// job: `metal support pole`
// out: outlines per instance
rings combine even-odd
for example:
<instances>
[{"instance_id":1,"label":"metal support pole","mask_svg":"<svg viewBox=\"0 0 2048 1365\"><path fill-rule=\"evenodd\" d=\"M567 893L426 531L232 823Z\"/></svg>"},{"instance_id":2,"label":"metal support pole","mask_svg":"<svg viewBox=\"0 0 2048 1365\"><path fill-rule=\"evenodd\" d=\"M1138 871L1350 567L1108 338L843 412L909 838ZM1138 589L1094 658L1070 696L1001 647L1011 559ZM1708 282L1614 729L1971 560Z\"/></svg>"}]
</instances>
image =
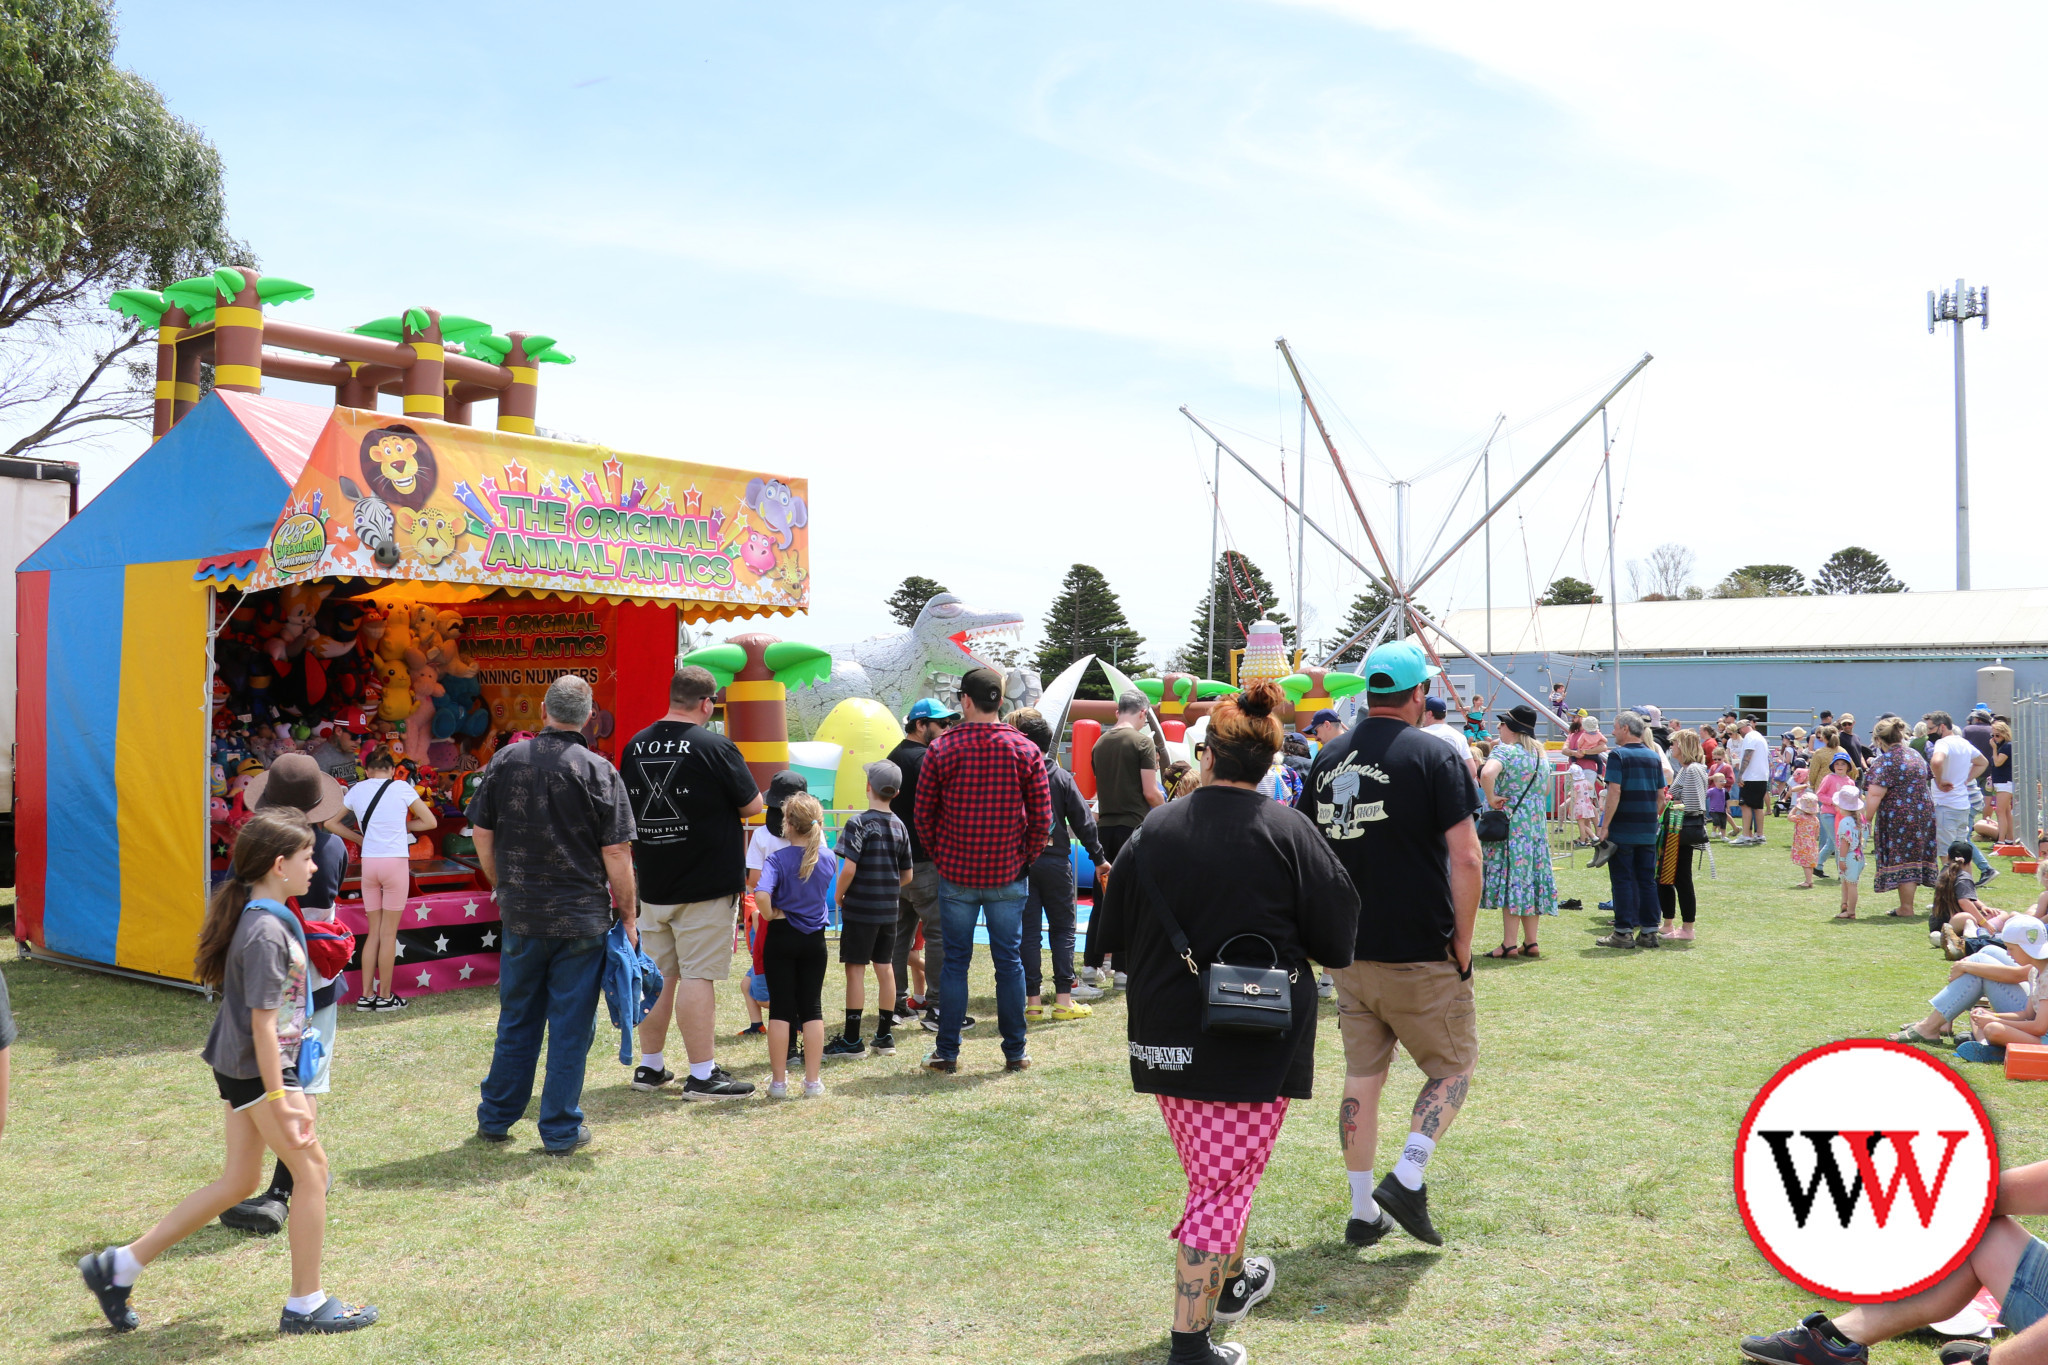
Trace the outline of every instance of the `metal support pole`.
<instances>
[{"instance_id":1,"label":"metal support pole","mask_svg":"<svg viewBox=\"0 0 2048 1365\"><path fill-rule=\"evenodd\" d=\"M1212 579L1207 626L1207 657L1204 677L1213 679L1215 675L1215 632L1217 603L1218 553L1218 541L1220 517L1220 472L1221 444L1219 440L1215 454L1215 464L1212 480L1212 538L1211 569Z\"/></svg>"},{"instance_id":2,"label":"metal support pole","mask_svg":"<svg viewBox=\"0 0 2048 1365\"><path fill-rule=\"evenodd\" d=\"M1402 609L1395 627L1395 639L1402 639L1407 635L1406 605L1408 596L1400 586L1406 570L1407 495L1409 490L1406 482L1397 482L1394 486L1396 501L1396 523L1395 530L1396 550L1393 566L1393 578L1397 589L1396 606Z\"/></svg>"},{"instance_id":3,"label":"metal support pole","mask_svg":"<svg viewBox=\"0 0 2048 1365\"><path fill-rule=\"evenodd\" d=\"M1491 563L1490 536L1491 518L1487 519L1484 536L1486 627L1486 647L1488 658L1493 656L1493 642L1491 630L1491 613L1493 608L1491 588ZM1490 489L1490 443L1482 453L1482 501L1491 506Z\"/></svg>"},{"instance_id":4,"label":"metal support pole","mask_svg":"<svg viewBox=\"0 0 2048 1365\"><path fill-rule=\"evenodd\" d=\"M1532 707L1541 719L1546 720L1563 734L1568 735L1571 726L1550 710L1548 702L1540 701L1517 684L1488 659L1476 654L1468 647L1447 633L1439 623L1418 610L1411 608L1418 620L1445 643L1473 662L1501 685Z\"/></svg>"},{"instance_id":5,"label":"metal support pole","mask_svg":"<svg viewBox=\"0 0 2048 1365\"><path fill-rule=\"evenodd\" d=\"M1964 347L1964 328L1960 319L1954 323L1955 453L1956 469L1956 587L1960 592L1971 588L1971 560L1969 538L1969 512ZM1957 280L1957 295L1963 295L1963 281Z\"/></svg>"},{"instance_id":6,"label":"metal support pole","mask_svg":"<svg viewBox=\"0 0 2048 1365\"><path fill-rule=\"evenodd\" d=\"M1305 657L1305 528L1298 520L1296 538L1296 566L1297 610L1295 614L1295 640L1297 659ZM1300 408L1298 442L1298 477L1297 492L1302 506L1306 501L1306 451L1305 444L1306 404L1304 400Z\"/></svg>"},{"instance_id":7,"label":"metal support pole","mask_svg":"<svg viewBox=\"0 0 2048 1365\"><path fill-rule=\"evenodd\" d=\"M1610 444L1606 408L1601 409L1603 453L1603 467L1606 489L1608 555L1610 571L1610 619L1616 714L1622 709L1621 670L1621 657L1618 624L1618 581L1615 551L1615 535Z\"/></svg>"},{"instance_id":8,"label":"metal support pole","mask_svg":"<svg viewBox=\"0 0 2048 1365\"><path fill-rule=\"evenodd\" d=\"M1323 659L1319 666L1327 669L1361 640L1365 639L1368 635L1374 635L1375 646L1379 637L1375 633L1387 619L1394 608L1390 606L1378 613L1361 629L1342 642Z\"/></svg>"}]
</instances>

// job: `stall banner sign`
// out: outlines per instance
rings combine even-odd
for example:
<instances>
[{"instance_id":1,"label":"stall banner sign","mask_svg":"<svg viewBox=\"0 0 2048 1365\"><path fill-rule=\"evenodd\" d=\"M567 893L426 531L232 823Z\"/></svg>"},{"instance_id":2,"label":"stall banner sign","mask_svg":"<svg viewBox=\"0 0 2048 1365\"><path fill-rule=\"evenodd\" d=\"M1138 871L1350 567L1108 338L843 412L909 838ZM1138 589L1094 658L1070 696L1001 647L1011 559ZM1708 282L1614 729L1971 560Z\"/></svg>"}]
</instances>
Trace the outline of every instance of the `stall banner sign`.
<instances>
[{"instance_id":1,"label":"stall banner sign","mask_svg":"<svg viewBox=\"0 0 2048 1365\"><path fill-rule=\"evenodd\" d=\"M331 576L430 582L685 602L727 609L722 615L807 611L809 603L808 491L806 480L650 457L590 446L338 407L317 441L249 581L253 590Z\"/></svg>"},{"instance_id":2,"label":"stall banner sign","mask_svg":"<svg viewBox=\"0 0 2048 1365\"><path fill-rule=\"evenodd\" d=\"M510 601L465 603L449 608L464 617L462 653L478 667L477 678L496 731L540 730L544 722L543 701L549 684L567 672L581 676L592 686L597 735L608 736L615 711L618 675L614 652L615 605L607 603L558 602L545 599L519 599Z\"/></svg>"}]
</instances>

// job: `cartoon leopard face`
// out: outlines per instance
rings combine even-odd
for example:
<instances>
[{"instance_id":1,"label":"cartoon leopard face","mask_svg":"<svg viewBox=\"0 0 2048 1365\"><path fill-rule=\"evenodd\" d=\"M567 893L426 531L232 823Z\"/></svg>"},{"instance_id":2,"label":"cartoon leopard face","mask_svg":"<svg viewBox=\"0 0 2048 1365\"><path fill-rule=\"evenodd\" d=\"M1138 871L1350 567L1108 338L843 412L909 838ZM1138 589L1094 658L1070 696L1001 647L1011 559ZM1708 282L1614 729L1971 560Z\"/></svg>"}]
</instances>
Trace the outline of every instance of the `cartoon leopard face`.
<instances>
[{"instance_id":1,"label":"cartoon leopard face","mask_svg":"<svg viewBox=\"0 0 2048 1365\"><path fill-rule=\"evenodd\" d=\"M459 513L443 505L429 504L415 513L408 513L402 520L407 550L412 556L431 566L438 566L459 551L459 539L466 525Z\"/></svg>"}]
</instances>

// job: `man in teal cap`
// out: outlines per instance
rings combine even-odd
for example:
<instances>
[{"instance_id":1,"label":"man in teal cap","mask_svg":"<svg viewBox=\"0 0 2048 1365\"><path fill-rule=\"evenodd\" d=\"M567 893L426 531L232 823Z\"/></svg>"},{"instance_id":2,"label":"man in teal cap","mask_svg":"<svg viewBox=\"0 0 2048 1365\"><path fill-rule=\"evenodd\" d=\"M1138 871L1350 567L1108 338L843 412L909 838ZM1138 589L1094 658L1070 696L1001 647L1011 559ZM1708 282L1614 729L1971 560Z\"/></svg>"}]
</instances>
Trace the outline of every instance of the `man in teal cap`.
<instances>
[{"instance_id":1,"label":"man in teal cap","mask_svg":"<svg viewBox=\"0 0 2048 1365\"><path fill-rule=\"evenodd\" d=\"M1419 728L1430 680L1439 673L1414 640L1380 645L1366 660L1367 714L1353 729L1325 745L1312 767L1296 807L1316 822L1347 869L1361 898L1354 964L1333 970L1347 1078L1340 1108L1340 1146L1353 1192L1345 1239L1353 1245L1372 1246L1398 1225L1429 1245L1443 1243L1430 1220L1423 1170L1466 1098L1478 1051L1471 980L1472 939L1482 880L1482 857L1473 817L1481 802L1467 765L1450 746ZM1375 1187L1373 1175L1379 1101L1397 1040L1427 1076L1399 1162Z\"/></svg>"},{"instance_id":2,"label":"man in teal cap","mask_svg":"<svg viewBox=\"0 0 2048 1365\"><path fill-rule=\"evenodd\" d=\"M904 717L906 737L887 757L899 768L903 782L891 808L903 816L909 835L913 865L913 879L901 892L893 965L897 995L895 1023L907 1024L918 1018L909 1000L908 956L917 928L922 925L925 933L926 995L923 1002L924 1017L935 1025L943 947L937 896L938 874L909 814L914 812L918 778L927 746L961 714L955 707L932 697L915 701Z\"/></svg>"}]
</instances>

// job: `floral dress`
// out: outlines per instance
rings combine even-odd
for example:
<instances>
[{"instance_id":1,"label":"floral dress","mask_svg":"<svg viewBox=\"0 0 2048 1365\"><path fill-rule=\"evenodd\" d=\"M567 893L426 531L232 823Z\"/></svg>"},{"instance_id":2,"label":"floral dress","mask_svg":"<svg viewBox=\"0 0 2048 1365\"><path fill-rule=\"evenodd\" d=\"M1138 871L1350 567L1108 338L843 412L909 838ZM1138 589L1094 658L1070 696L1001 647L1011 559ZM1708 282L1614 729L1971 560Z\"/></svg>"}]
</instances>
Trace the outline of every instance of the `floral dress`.
<instances>
[{"instance_id":1,"label":"floral dress","mask_svg":"<svg viewBox=\"0 0 2048 1365\"><path fill-rule=\"evenodd\" d=\"M1505 800L1510 819L1510 836L1505 842L1483 844L1484 876L1481 904L1485 908L1508 909L1520 914L1556 915L1557 895L1546 825L1548 800L1549 764L1517 744L1504 742L1496 747L1491 757L1502 766L1494 784L1494 793Z\"/></svg>"},{"instance_id":2,"label":"floral dress","mask_svg":"<svg viewBox=\"0 0 2048 1365\"><path fill-rule=\"evenodd\" d=\"M1817 815L1795 809L1791 817L1792 830L1791 861L1797 866L1810 869L1817 866L1819 859L1819 847L1820 823Z\"/></svg>"},{"instance_id":3,"label":"floral dress","mask_svg":"<svg viewBox=\"0 0 2048 1365\"><path fill-rule=\"evenodd\" d=\"M1936 818L1929 787L1929 771L1921 756L1903 745L1883 751L1870 765L1866 784L1885 788L1885 795L1875 815L1875 891L1883 892L1907 885L1935 886L1937 871L1935 856Z\"/></svg>"}]
</instances>

